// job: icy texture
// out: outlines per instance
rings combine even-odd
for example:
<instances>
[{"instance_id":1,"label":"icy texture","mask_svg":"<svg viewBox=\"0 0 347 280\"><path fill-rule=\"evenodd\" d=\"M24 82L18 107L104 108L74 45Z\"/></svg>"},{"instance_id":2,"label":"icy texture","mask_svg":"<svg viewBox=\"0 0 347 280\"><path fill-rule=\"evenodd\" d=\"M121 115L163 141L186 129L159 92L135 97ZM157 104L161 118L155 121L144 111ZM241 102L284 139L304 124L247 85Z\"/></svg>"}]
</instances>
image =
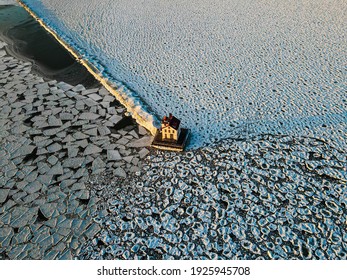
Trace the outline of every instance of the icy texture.
<instances>
[{"instance_id":1,"label":"icy texture","mask_svg":"<svg viewBox=\"0 0 347 280\"><path fill-rule=\"evenodd\" d=\"M91 242L87 242L79 258L88 259L256 259L347 259L347 231L346 227L347 207L347 159L345 153L320 140L308 138L287 136L266 135L238 141L231 139L223 140L217 145L179 154L155 151L147 158L139 176L123 182L111 180L105 175L106 180L92 186L92 193L100 198L99 211L93 219L100 224L101 230Z\"/></svg>"},{"instance_id":2,"label":"icy texture","mask_svg":"<svg viewBox=\"0 0 347 280\"><path fill-rule=\"evenodd\" d=\"M326 0L289 1L281 0L216 0L171 1L157 0L150 1L136 0L103 1L97 0L80 1L62 0L24 0L26 4L50 27L101 71L102 76L123 83L130 91L126 91L136 102L140 99L146 103L154 114L161 116L170 111L181 119L184 126L191 128L193 133L192 147L213 141L214 137L225 138L238 134L291 133L333 139L346 148L346 132L347 108L345 76L346 54L346 0ZM139 103L139 109L143 109L143 103Z\"/></svg>"},{"instance_id":3,"label":"icy texture","mask_svg":"<svg viewBox=\"0 0 347 280\"><path fill-rule=\"evenodd\" d=\"M15 5L18 3L14 0L0 0L0 5Z\"/></svg>"}]
</instances>

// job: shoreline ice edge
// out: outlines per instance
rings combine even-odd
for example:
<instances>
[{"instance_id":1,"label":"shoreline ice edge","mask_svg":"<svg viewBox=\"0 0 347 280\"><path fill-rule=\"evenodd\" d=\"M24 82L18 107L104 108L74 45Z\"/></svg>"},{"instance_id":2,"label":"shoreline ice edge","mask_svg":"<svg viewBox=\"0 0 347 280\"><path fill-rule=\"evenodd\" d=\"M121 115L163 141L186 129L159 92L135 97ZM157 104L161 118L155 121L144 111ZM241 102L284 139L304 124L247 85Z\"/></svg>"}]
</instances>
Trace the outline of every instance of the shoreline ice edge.
<instances>
[{"instance_id":1,"label":"shoreline ice edge","mask_svg":"<svg viewBox=\"0 0 347 280\"><path fill-rule=\"evenodd\" d=\"M115 96L118 101L122 104L136 121L137 123L145 128L153 135L156 133L159 120L154 114L149 113L144 106L146 105L138 99L131 96L130 91L126 86L121 83L117 84L109 80L105 77L101 75L99 70L86 59L82 58L81 54L71 46L62 38L58 34L54 29L54 28L48 25L27 5L20 0L17 0L19 5L23 7L44 29L48 32L81 64L113 95Z\"/></svg>"},{"instance_id":2,"label":"shoreline ice edge","mask_svg":"<svg viewBox=\"0 0 347 280\"><path fill-rule=\"evenodd\" d=\"M235 83L234 89L228 91L213 89L223 77L218 74L215 82L212 78L210 84L206 86L207 92L212 88L213 94L197 95L191 85L195 87L191 79L177 78L178 91L171 91L176 72L158 76L159 66L166 65L152 58L152 48L148 54L139 52L141 48L130 55L143 55L155 62L147 63L135 57L135 73L128 69L131 65L127 59L118 61L118 52L129 53L129 48L137 44L131 36L116 37L118 28L109 30L106 25L95 21L97 13L91 17L94 21L86 22L78 20L81 15L78 10L74 10L65 17L58 13L60 10L67 12L62 2L51 0L39 0L35 1L19 0L27 6L44 28L52 30L64 47L74 54L76 58L98 79L102 78L106 84L116 91L115 95L140 124L150 130L152 134L159 122L158 116L166 114L168 109L182 120L183 125L190 128L193 132L188 148L193 149L216 143L223 139L266 134L285 134L321 138L346 147L347 143L345 139L347 118L346 103L343 97L342 68L332 72L320 70L308 62L306 52L318 51L316 44L311 48L304 48L304 56L298 57L300 62L296 65L294 59L289 59L286 63L293 63L298 74L287 67L283 66L272 73L268 73L272 78L262 83L261 78L267 78L266 68L260 67L262 74L252 82L247 79L250 63L241 68L237 66L248 56L241 52L230 74L230 84ZM172 59L168 58L167 62L177 73L186 74L186 62L177 66ZM292 47L284 54L284 58L300 49L296 40ZM150 66L154 73L145 71L138 75L137 71ZM323 52L320 57L326 57L335 68L337 59L330 61L328 56ZM322 77L324 73L329 75L322 79L313 78L306 86L306 80L315 77ZM286 42L296 38L292 36L281 38ZM333 40L323 45L331 50ZM274 40L268 47L277 46L278 42ZM249 44L259 45L257 41L249 40ZM312 56L311 60L320 61L318 56ZM95 25L100 27L95 31L89 29ZM179 38L183 38L188 34L183 34L179 33ZM146 17L139 23L148 23ZM161 56L163 49L159 49L159 53L153 52ZM107 17L114 16L118 13L110 13ZM186 83L188 90L181 90ZM259 62L253 54L253 62ZM131 25L125 32L133 30ZM80 35L84 29L88 34ZM141 39L148 35L147 30ZM71 9L76 9L77 5L73 5ZM277 62L269 64L275 67ZM276 31L284 31L280 27ZM70 24L71 18L75 25ZM270 58L277 60L275 55ZM321 33L316 39L321 39ZM97 41L101 38L107 41ZM234 51L240 51L238 46ZM236 82L238 76L241 82ZM86 7L85 12L91 11ZM223 97L231 101L226 102ZM165 80L162 84L160 78ZM323 63L326 68L328 63ZM207 56L208 61L212 58ZM271 93L274 89L276 94ZM111 45L113 50L109 51ZM112 41L113 36L116 40Z\"/></svg>"}]
</instances>

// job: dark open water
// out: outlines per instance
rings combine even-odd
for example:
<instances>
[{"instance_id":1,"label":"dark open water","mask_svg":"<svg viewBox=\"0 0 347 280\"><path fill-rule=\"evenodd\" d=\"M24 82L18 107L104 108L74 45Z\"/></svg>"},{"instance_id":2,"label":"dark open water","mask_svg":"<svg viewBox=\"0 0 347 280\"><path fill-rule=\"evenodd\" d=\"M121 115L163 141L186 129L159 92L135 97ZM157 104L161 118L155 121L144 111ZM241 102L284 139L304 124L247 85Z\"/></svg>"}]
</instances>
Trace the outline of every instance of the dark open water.
<instances>
[{"instance_id":1,"label":"dark open water","mask_svg":"<svg viewBox=\"0 0 347 280\"><path fill-rule=\"evenodd\" d=\"M8 44L7 49L11 54L24 60L30 60L33 64L33 70L48 79L53 79L66 82L73 85L82 84L86 87L95 87L99 85L98 81L80 64L73 58L69 52L65 49L37 22L21 7L9 5L0 6L0 38Z\"/></svg>"}]
</instances>

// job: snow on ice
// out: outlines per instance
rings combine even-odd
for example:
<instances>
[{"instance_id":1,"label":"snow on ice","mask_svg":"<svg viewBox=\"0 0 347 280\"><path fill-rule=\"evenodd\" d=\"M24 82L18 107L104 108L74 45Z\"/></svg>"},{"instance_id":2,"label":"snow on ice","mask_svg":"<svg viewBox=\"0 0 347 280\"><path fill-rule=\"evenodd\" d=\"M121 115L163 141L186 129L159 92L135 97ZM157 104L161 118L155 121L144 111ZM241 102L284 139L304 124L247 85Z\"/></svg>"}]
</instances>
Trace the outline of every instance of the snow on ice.
<instances>
[{"instance_id":1,"label":"snow on ice","mask_svg":"<svg viewBox=\"0 0 347 280\"><path fill-rule=\"evenodd\" d=\"M323 0L290 1L280 0L223 0L163 1L121 0L117 1L105 0L72 1L68 0L24 0L23 2L66 42L97 68L105 78L117 84L136 105L137 109L147 111L159 118L170 111L181 119L184 125L192 129L193 137L190 146L194 147L236 135L271 133L288 133L333 140L346 148L346 134L347 106L345 76L346 54L346 1L334 0L327 2Z\"/></svg>"}]
</instances>

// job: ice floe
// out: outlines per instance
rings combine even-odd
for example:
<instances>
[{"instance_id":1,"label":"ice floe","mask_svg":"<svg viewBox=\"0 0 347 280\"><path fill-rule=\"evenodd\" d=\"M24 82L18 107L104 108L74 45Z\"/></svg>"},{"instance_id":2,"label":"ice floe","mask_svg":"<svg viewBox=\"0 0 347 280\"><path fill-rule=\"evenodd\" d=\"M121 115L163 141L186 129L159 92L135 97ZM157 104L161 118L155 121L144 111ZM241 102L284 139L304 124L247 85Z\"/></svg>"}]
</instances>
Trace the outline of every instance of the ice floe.
<instances>
[{"instance_id":1,"label":"ice floe","mask_svg":"<svg viewBox=\"0 0 347 280\"><path fill-rule=\"evenodd\" d=\"M117 187L116 182L104 188L110 190L103 193L108 202L100 205L101 208L108 207L113 214L100 217L110 239L109 245L116 245L124 251L130 252L129 258L134 259L284 259L346 259L346 217L346 182L344 176L337 176L330 168L343 172L347 168L345 152L341 151L321 140L303 137L276 135L264 135L246 139L238 140L232 139L224 140L216 145L179 154L154 151L147 157L146 162L138 176L121 187ZM115 254L110 253L100 253L103 246L94 246L93 252L98 251L96 256L83 248L79 258L111 259ZM133 231L137 239L132 241L122 242L122 237L127 236L128 224L134 222ZM126 215L128 211L134 214L129 220L119 219L118 216ZM316 168L308 168L306 164L313 160L319 163ZM113 209L113 201L117 201L118 211L115 216ZM189 170L187 176L181 177L182 170ZM113 230L105 225L116 224ZM319 157L314 155L319 149ZM306 154L298 157L299 152ZM125 258L120 254L116 258Z\"/></svg>"}]
</instances>

